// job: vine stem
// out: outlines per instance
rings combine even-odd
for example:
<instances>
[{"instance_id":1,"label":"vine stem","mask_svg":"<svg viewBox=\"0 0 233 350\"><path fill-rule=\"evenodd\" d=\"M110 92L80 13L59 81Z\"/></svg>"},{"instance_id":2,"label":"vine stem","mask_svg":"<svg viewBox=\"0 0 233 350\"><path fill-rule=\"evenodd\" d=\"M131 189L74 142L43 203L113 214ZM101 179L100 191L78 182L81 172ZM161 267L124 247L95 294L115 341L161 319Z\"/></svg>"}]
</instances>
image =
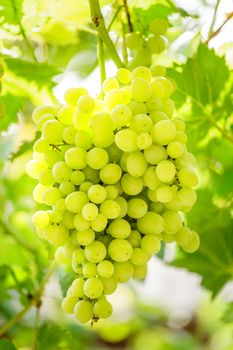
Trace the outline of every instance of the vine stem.
<instances>
[{"instance_id":1,"label":"vine stem","mask_svg":"<svg viewBox=\"0 0 233 350\"><path fill-rule=\"evenodd\" d=\"M104 47L103 42L99 34L98 37L98 49L97 53L99 66L100 72L101 83L101 87L106 78L105 62Z\"/></svg>"},{"instance_id":2,"label":"vine stem","mask_svg":"<svg viewBox=\"0 0 233 350\"><path fill-rule=\"evenodd\" d=\"M210 27L208 37L210 36L213 31L214 26L215 24L217 12L219 5L221 0L217 0L216 3L214 10L214 13L212 21Z\"/></svg>"},{"instance_id":3,"label":"vine stem","mask_svg":"<svg viewBox=\"0 0 233 350\"><path fill-rule=\"evenodd\" d=\"M214 32L210 33L209 37L208 38L205 42L205 43L207 46L210 41L211 40L216 36L217 36L222 29L226 24L229 21L233 18L233 12L232 12L228 14L225 20Z\"/></svg>"},{"instance_id":4,"label":"vine stem","mask_svg":"<svg viewBox=\"0 0 233 350\"><path fill-rule=\"evenodd\" d=\"M35 294L30 300L28 304L18 313L7 322L0 329L0 338L5 334L7 333L9 329L23 317L33 306L38 306L41 302L40 300L44 290L45 286L53 273L55 270L56 265L53 263L48 270L48 271L38 290Z\"/></svg>"},{"instance_id":5,"label":"vine stem","mask_svg":"<svg viewBox=\"0 0 233 350\"><path fill-rule=\"evenodd\" d=\"M92 20L93 23L98 32L100 37L108 49L110 55L112 59L118 68L120 68L124 66L115 48L106 28L103 16L100 7L99 0L89 0L89 4Z\"/></svg>"},{"instance_id":6,"label":"vine stem","mask_svg":"<svg viewBox=\"0 0 233 350\"><path fill-rule=\"evenodd\" d=\"M133 26L131 20L129 9L128 5L127 0L123 0L123 6L124 6L127 19L129 30L129 32L133 32Z\"/></svg>"}]
</instances>

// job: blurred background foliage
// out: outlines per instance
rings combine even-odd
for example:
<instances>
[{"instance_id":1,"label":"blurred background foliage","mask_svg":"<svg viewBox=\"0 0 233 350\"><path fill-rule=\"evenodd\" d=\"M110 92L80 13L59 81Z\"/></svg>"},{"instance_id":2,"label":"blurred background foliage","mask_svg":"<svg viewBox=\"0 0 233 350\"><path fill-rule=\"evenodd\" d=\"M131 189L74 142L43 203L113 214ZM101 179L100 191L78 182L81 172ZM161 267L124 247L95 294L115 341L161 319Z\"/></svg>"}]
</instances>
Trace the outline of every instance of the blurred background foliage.
<instances>
[{"instance_id":1,"label":"blurred background foliage","mask_svg":"<svg viewBox=\"0 0 233 350\"><path fill-rule=\"evenodd\" d=\"M70 86L82 85L90 86L94 94L98 91L97 35L90 19L88 0L0 0L0 39L1 63L5 69L1 79L2 89L0 98L4 105L5 115L0 114L0 196L0 350L110 349L185 350L190 349L233 350L233 288L231 282L233 274L233 224L232 220L233 198L233 72L232 12L233 8L232 1L217 0L196 0L191 2L163 0L129 0L128 4L134 28L144 33L153 17L168 18L170 25L167 36L168 48L163 54L153 56L153 63L167 66L169 75L178 85L173 97L177 107L176 114L186 120L189 149L197 159L200 182L198 190L198 200L194 208L187 216L189 226L198 231L201 237L201 245L199 251L191 255L181 252L172 244L155 258L157 264L151 264L151 269L162 267L170 271L169 278L159 281L169 292L169 299L175 299L172 289L175 283L179 284L182 299L188 296L181 293L185 284L195 278L197 295L193 294L192 307L187 311L182 303L175 305L181 312L177 318L163 306L167 301L154 300L139 295L143 288L148 288L148 282L133 283L119 291L113 300L115 313L110 321L100 323L92 329L78 326L72 319L65 318L60 308L61 297L69 276L53 265L53 251L35 235L31 222L31 215L37 209L31 195L35 182L25 174L24 167L32 152L32 147L36 136L31 117L32 110L36 105L63 102L63 92ZM101 7L113 41L119 52L122 46L121 35L127 28L123 2L119 0L101 0ZM113 74L115 68L111 62L107 62L108 71ZM158 278L149 286L151 295L158 282ZM180 269L188 270L181 279L177 277ZM106 60L110 59L106 51Z\"/></svg>"}]
</instances>

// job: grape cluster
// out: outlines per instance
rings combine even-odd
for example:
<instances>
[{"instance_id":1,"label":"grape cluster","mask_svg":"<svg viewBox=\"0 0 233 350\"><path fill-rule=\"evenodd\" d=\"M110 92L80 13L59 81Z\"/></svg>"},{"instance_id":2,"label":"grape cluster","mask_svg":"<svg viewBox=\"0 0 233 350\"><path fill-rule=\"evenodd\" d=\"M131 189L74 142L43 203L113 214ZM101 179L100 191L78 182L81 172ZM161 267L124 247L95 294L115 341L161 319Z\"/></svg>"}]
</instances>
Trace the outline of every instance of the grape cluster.
<instances>
[{"instance_id":1,"label":"grape cluster","mask_svg":"<svg viewBox=\"0 0 233 350\"><path fill-rule=\"evenodd\" d=\"M0 103L0 119L2 119L5 115L5 106L3 102L1 100ZM3 65L0 59L0 95L2 91L2 86L1 79L3 75L4 69L3 70Z\"/></svg>"},{"instance_id":2,"label":"grape cluster","mask_svg":"<svg viewBox=\"0 0 233 350\"><path fill-rule=\"evenodd\" d=\"M33 159L28 162L26 168L29 175L39 181L33 192L34 201L50 206L50 210L40 210L33 215L33 222L39 236L57 248L55 255L57 261L71 266L77 277L72 283L62 304L63 309L68 313L73 313L78 321L86 322L109 317L112 312L112 306L105 297L116 290L118 283L126 282L131 278L142 279L146 276L148 260L160 250L161 240L167 243L176 242L187 252L193 252L199 247L199 235L186 226L184 213L190 211L196 200L196 195L193 189L199 182L194 168L196 159L187 151L186 144L185 124L182 120L173 118L174 104L170 97L175 87L168 78L160 76L152 76L151 70L144 66L139 66L131 72L125 68L120 68L115 77L108 78L102 85L103 98L93 99L85 88L71 88L65 94L66 104L56 108L47 106L38 107L33 114L33 119L42 135L35 143Z\"/></svg>"},{"instance_id":3,"label":"grape cluster","mask_svg":"<svg viewBox=\"0 0 233 350\"><path fill-rule=\"evenodd\" d=\"M144 38L140 32L133 32L126 34L126 45L132 54L133 57L129 64L130 69L134 68L140 65L150 66L152 61L152 54L159 54L165 50L166 46L166 40L163 35L166 33L168 26L168 22L164 19L155 18L150 24L149 29L149 35Z\"/></svg>"}]
</instances>

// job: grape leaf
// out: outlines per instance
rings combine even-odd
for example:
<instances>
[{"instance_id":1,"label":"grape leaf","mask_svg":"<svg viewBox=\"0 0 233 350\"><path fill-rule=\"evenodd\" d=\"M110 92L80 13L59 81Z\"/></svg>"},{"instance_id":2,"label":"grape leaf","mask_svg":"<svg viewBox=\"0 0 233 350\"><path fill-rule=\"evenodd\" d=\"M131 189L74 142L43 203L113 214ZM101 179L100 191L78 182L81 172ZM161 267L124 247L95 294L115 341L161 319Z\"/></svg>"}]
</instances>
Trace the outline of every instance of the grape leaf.
<instances>
[{"instance_id":1,"label":"grape leaf","mask_svg":"<svg viewBox=\"0 0 233 350\"><path fill-rule=\"evenodd\" d=\"M0 349L3 350L17 350L16 348L10 340L4 339L0 339Z\"/></svg>"},{"instance_id":2,"label":"grape leaf","mask_svg":"<svg viewBox=\"0 0 233 350\"><path fill-rule=\"evenodd\" d=\"M36 63L30 62L17 58L13 58L5 56L4 60L9 70L11 71L18 76L25 79L29 81L34 81L40 87L44 87L42 86L46 85L50 87L54 86L56 84L52 80L54 76L60 73L59 69L53 66L46 63Z\"/></svg>"},{"instance_id":3,"label":"grape leaf","mask_svg":"<svg viewBox=\"0 0 233 350\"><path fill-rule=\"evenodd\" d=\"M60 346L59 346L61 342L66 344L67 342L71 336L69 330L65 328L62 328L56 325L48 324L44 324L46 325L41 326L38 333L37 342L38 342L37 347L38 350L55 350L60 349Z\"/></svg>"},{"instance_id":4,"label":"grape leaf","mask_svg":"<svg viewBox=\"0 0 233 350\"><path fill-rule=\"evenodd\" d=\"M15 24L21 22L22 14L23 16L22 9L23 0L1 0L0 13L0 17L3 17L3 21L4 21L10 24Z\"/></svg>"},{"instance_id":5,"label":"grape leaf","mask_svg":"<svg viewBox=\"0 0 233 350\"><path fill-rule=\"evenodd\" d=\"M208 49L206 45L201 44L198 49L194 57L188 59L185 65L180 66L176 66L172 69L168 69L168 75L176 81L178 85L178 90L174 93L173 98L177 105L180 106L185 103L188 96L190 96L193 103L200 107L200 106L208 104L215 104L229 77L229 71L226 66L224 58L216 55L212 49Z\"/></svg>"},{"instance_id":6,"label":"grape leaf","mask_svg":"<svg viewBox=\"0 0 233 350\"><path fill-rule=\"evenodd\" d=\"M6 112L5 116L0 120L0 131L5 130L6 130L11 123L17 122L18 119L17 114L22 107L23 107L25 99L21 97L17 97L17 96L10 94L6 94L8 95L1 96L1 101L4 103Z\"/></svg>"}]
</instances>

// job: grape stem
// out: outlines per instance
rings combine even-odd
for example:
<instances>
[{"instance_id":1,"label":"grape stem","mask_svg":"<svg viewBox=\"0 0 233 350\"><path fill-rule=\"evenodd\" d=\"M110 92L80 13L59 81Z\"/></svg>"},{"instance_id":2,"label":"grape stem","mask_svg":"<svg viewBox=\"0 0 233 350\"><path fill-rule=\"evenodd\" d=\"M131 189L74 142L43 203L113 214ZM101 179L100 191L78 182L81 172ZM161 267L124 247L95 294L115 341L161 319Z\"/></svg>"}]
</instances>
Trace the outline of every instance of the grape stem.
<instances>
[{"instance_id":1,"label":"grape stem","mask_svg":"<svg viewBox=\"0 0 233 350\"><path fill-rule=\"evenodd\" d=\"M38 290L35 294L30 300L28 304L18 313L11 319L3 325L0 329L0 338L7 333L10 328L16 323L34 306L38 308L41 304L41 297L43 293L45 286L53 273L54 273L55 268L56 264L52 263L46 274L44 279L42 281L41 285Z\"/></svg>"},{"instance_id":2,"label":"grape stem","mask_svg":"<svg viewBox=\"0 0 233 350\"><path fill-rule=\"evenodd\" d=\"M233 18L233 12L232 12L228 14L227 15L225 20L214 32L210 33L208 38L205 42L206 45L208 45L210 41L211 40L216 36L217 36L222 29L226 24L229 21Z\"/></svg>"},{"instance_id":3,"label":"grape stem","mask_svg":"<svg viewBox=\"0 0 233 350\"><path fill-rule=\"evenodd\" d=\"M133 32L133 26L131 20L129 9L128 5L127 0L123 0L123 4L124 6L127 19L129 30L129 32Z\"/></svg>"},{"instance_id":4,"label":"grape stem","mask_svg":"<svg viewBox=\"0 0 233 350\"><path fill-rule=\"evenodd\" d=\"M104 47L103 42L99 34L98 37L98 49L97 53L99 66L100 72L101 83L101 87L106 78L105 62Z\"/></svg>"},{"instance_id":5,"label":"grape stem","mask_svg":"<svg viewBox=\"0 0 233 350\"><path fill-rule=\"evenodd\" d=\"M124 66L115 48L106 28L105 23L100 7L99 0L89 0L90 12L91 12L92 22L97 30L99 34L100 37L108 49L110 55L112 59L118 68L122 67Z\"/></svg>"}]
</instances>

